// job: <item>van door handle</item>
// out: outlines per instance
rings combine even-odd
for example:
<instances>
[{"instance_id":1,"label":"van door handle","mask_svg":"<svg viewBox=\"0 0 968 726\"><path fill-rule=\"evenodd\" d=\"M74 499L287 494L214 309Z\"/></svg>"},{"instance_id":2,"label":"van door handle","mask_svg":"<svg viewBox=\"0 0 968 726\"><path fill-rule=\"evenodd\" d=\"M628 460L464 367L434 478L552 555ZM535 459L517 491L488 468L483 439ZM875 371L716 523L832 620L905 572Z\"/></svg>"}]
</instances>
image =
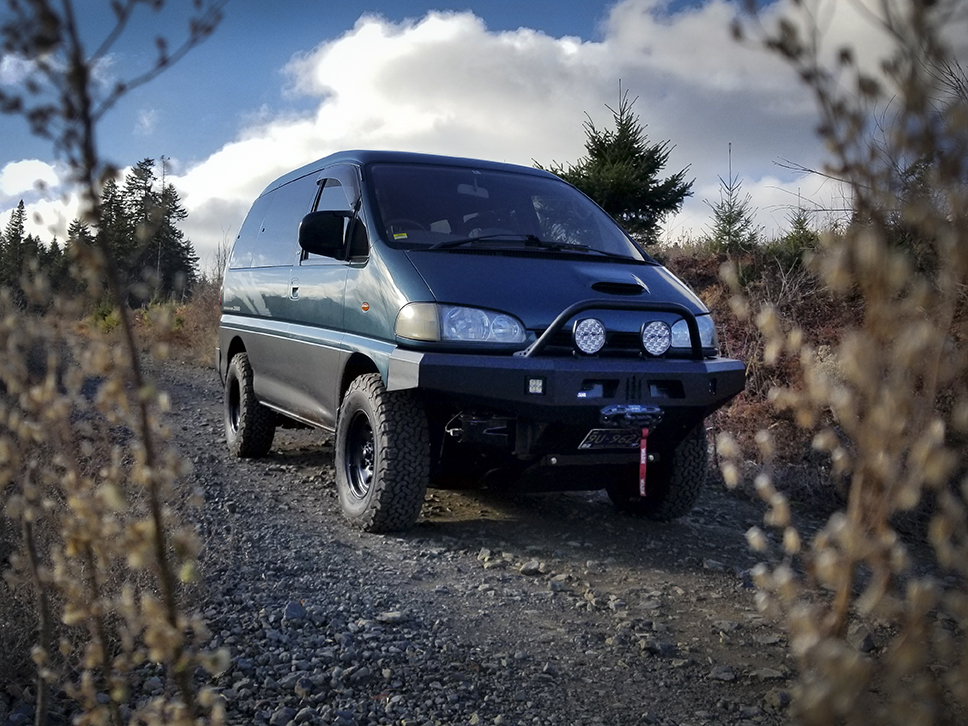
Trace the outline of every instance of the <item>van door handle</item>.
<instances>
[{"instance_id":1,"label":"van door handle","mask_svg":"<svg viewBox=\"0 0 968 726\"><path fill-rule=\"evenodd\" d=\"M298 279L292 279L290 283L290 291L289 296L291 300L299 300L299 292Z\"/></svg>"}]
</instances>

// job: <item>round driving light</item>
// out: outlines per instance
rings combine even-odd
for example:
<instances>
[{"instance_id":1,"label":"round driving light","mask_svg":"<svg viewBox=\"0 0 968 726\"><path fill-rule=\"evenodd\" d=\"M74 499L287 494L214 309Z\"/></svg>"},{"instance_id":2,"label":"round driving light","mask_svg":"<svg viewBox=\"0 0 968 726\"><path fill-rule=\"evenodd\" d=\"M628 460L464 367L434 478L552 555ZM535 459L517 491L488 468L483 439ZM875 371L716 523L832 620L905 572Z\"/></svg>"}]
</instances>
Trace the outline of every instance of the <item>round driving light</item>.
<instances>
[{"instance_id":1,"label":"round driving light","mask_svg":"<svg viewBox=\"0 0 968 726\"><path fill-rule=\"evenodd\" d=\"M654 321L643 325L641 333L642 343L645 350L650 356L659 356L665 353L670 347L672 340L671 329L665 322L659 321Z\"/></svg>"},{"instance_id":2,"label":"round driving light","mask_svg":"<svg viewBox=\"0 0 968 726\"><path fill-rule=\"evenodd\" d=\"M573 332L574 343L578 350L587 355L592 355L600 351L605 343L606 333L605 328L602 322L593 318L588 318L576 322Z\"/></svg>"}]
</instances>

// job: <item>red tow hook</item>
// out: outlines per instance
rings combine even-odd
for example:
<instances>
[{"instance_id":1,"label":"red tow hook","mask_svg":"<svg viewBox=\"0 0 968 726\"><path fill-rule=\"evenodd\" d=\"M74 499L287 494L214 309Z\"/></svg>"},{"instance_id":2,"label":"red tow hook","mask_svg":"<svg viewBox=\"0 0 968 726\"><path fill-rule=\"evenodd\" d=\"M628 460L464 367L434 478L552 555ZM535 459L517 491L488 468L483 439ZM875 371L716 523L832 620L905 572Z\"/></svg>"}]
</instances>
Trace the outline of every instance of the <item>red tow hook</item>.
<instances>
[{"instance_id":1,"label":"red tow hook","mask_svg":"<svg viewBox=\"0 0 968 726\"><path fill-rule=\"evenodd\" d=\"M648 454L647 451L647 441L649 434L649 428L643 428L640 443L639 489L639 493L641 497L645 497L647 493L646 483Z\"/></svg>"}]
</instances>

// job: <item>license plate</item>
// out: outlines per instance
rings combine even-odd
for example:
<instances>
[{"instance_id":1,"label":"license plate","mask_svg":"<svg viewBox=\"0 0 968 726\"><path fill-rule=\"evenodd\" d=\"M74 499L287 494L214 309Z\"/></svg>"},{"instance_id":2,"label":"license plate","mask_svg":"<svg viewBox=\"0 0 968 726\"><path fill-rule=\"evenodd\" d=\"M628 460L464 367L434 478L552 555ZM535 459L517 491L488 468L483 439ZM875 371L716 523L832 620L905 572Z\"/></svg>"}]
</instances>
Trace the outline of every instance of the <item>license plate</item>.
<instances>
[{"instance_id":1,"label":"license plate","mask_svg":"<svg viewBox=\"0 0 968 726\"><path fill-rule=\"evenodd\" d=\"M638 448L641 440L641 430L637 429L591 429L580 444L578 448L583 450L594 449Z\"/></svg>"}]
</instances>

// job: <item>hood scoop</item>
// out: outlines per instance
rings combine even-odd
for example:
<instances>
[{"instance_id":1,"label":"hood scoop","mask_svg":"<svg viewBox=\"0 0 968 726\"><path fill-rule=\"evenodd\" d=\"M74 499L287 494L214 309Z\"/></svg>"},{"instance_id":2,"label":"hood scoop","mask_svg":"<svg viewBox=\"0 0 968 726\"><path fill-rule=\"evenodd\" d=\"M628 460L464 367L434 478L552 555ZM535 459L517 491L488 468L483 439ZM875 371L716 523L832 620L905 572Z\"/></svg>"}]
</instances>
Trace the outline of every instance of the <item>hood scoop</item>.
<instances>
[{"instance_id":1,"label":"hood scoop","mask_svg":"<svg viewBox=\"0 0 968 726\"><path fill-rule=\"evenodd\" d=\"M625 296L640 295L645 291L645 287L636 283L629 283L613 281L600 281L592 284L591 288L597 292L610 295L618 295Z\"/></svg>"}]
</instances>

